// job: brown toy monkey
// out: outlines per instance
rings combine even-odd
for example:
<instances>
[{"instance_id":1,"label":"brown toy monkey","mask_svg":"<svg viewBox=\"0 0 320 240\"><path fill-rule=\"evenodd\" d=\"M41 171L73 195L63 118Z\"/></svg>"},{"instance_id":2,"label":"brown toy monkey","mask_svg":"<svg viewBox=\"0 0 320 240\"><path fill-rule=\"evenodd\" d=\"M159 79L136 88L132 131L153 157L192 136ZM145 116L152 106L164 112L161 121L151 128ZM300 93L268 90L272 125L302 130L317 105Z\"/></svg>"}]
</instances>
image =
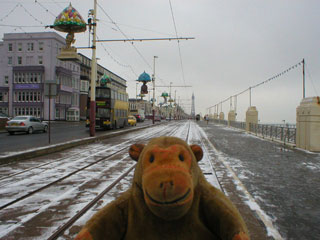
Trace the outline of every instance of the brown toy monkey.
<instances>
[{"instance_id":1,"label":"brown toy monkey","mask_svg":"<svg viewBox=\"0 0 320 240\"><path fill-rule=\"evenodd\" d=\"M96 240L105 239L109 240L130 239L136 240L145 239L164 239L168 240L175 239L189 239L204 240L208 239L249 240L247 228L239 212L227 197L219 190L210 185L206 180L197 163L202 159L203 153L201 147L197 145L189 145L181 139L173 137L160 137L151 140L146 146L142 144L135 144L130 147L129 153L132 159L138 161L135 171L132 186L118 198L103 208L90 219L78 235L75 240Z\"/></svg>"}]
</instances>

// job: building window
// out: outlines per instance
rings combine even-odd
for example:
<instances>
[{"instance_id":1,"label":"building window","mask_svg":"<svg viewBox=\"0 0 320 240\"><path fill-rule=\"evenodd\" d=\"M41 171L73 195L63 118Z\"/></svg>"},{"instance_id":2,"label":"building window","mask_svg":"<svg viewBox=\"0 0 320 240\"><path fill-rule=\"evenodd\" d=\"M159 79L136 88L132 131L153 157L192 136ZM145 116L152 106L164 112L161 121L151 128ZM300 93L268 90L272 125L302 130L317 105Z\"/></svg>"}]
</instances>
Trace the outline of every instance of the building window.
<instances>
[{"instance_id":1,"label":"building window","mask_svg":"<svg viewBox=\"0 0 320 240\"><path fill-rule=\"evenodd\" d=\"M12 57L8 57L8 65L12 65Z\"/></svg>"},{"instance_id":2,"label":"building window","mask_svg":"<svg viewBox=\"0 0 320 240\"><path fill-rule=\"evenodd\" d=\"M34 50L34 44L32 43L27 43L27 49L29 52Z\"/></svg>"},{"instance_id":3,"label":"building window","mask_svg":"<svg viewBox=\"0 0 320 240\"><path fill-rule=\"evenodd\" d=\"M4 95L1 91L0 93L0 102L3 102L4 100Z\"/></svg>"},{"instance_id":4,"label":"building window","mask_svg":"<svg viewBox=\"0 0 320 240\"><path fill-rule=\"evenodd\" d=\"M3 113L8 114L8 109L6 108L1 108L0 106L0 113Z\"/></svg>"},{"instance_id":5,"label":"building window","mask_svg":"<svg viewBox=\"0 0 320 240\"><path fill-rule=\"evenodd\" d=\"M17 58L18 65L22 65L22 58L23 57L19 56Z\"/></svg>"},{"instance_id":6,"label":"building window","mask_svg":"<svg viewBox=\"0 0 320 240\"><path fill-rule=\"evenodd\" d=\"M18 51L21 52L22 50L22 43L18 43Z\"/></svg>"},{"instance_id":7,"label":"building window","mask_svg":"<svg viewBox=\"0 0 320 240\"><path fill-rule=\"evenodd\" d=\"M4 79L4 84L7 85L8 85L9 80L9 76L5 76Z\"/></svg>"},{"instance_id":8,"label":"building window","mask_svg":"<svg viewBox=\"0 0 320 240\"><path fill-rule=\"evenodd\" d=\"M43 63L43 57L42 56L38 56L38 62L41 66Z\"/></svg>"},{"instance_id":9,"label":"building window","mask_svg":"<svg viewBox=\"0 0 320 240\"><path fill-rule=\"evenodd\" d=\"M13 45L14 44L10 43L8 45L8 51L11 52L13 51Z\"/></svg>"},{"instance_id":10,"label":"building window","mask_svg":"<svg viewBox=\"0 0 320 240\"><path fill-rule=\"evenodd\" d=\"M27 82L25 80L25 73L21 73L22 78L21 76L22 82L23 83Z\"/></svg>"},{"instance_id":11,"label":"building window","mask_svg":"<svg viewBox=\"0 0 320 240\"><path fill-rule=\"evenodd\" d=\"M27 56L26 59L26 64L31 65L33 64L33 56Z\"/></svg>"},{"instance_id":12,"label":"building window","mask_svg":"<svg viewBox=\"0 0 320 240\"><path fill-rule=\"evenodd\" d=\"M55 118L58 119L60 118L60 113L59 108L56 108L56 109L55 113L56 111Z\"/></svg>"},{"instance_id":13,"label":"building window","mask_svg":"<svg viewBox=\"0 0 320 240\"><path fill-rule=\"evenodd\" d=\"M43 44L44 46L43 42L39 42L39 51L43 51Z\"/></svg>"},{"instance_id":14,"label":"building window","mask_svg":"<svg viewBox=\"0 0 320 240\"><path fill-rule=\"evenodd\" d=\"M29 73L29 77L30 83L33 83L34 81L34 77L33 79L34 74L33 73Z\"/></svg>"}]
</instances>

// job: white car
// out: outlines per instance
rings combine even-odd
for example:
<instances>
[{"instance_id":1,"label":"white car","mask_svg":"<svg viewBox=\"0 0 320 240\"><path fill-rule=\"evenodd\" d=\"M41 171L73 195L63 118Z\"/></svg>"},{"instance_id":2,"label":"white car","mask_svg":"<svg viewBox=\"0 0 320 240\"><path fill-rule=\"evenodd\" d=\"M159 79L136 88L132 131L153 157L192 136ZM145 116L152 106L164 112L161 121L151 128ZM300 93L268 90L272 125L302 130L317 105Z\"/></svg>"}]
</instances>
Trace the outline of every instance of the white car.
<instances>
[{"instance_id":1,"label":"white car","mask_svg":"<svg viewBox=\"0 0 320 240\"><path fill-rule=\"evenodd\" d=\"M48 126L47 122L42 122L41 120L36 117L32 116L17 116L15 117L9 121L7 123L5 127L7 131L8 131L10 135L14 134L14 132L26 132L27 134L31 134L36 131L40 131L47 132Z\"/></svg>"}]
</instances>

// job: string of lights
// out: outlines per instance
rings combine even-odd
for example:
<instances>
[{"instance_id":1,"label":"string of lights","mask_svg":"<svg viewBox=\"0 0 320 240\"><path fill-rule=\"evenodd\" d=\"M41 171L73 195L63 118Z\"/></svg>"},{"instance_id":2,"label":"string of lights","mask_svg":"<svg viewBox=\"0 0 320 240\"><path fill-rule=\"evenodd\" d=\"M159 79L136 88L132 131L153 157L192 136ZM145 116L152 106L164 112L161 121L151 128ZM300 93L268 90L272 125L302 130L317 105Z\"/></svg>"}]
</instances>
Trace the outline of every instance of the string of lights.
<instances>
[{"instance_id":1,"label":"string of lights","mask_svg":"<svg viewBox=\"0 0 320 240\"><path fill-rule=\"evenodd\" d=\"M113 20L102 7L98 4L97 4L99 7L109 19L114 26L115 24L115 26L120 33L126 38L124 39L129 39L129 37L123 32L115 21L113 21ZM133 43L133 41L131 45L134 47L134 48L138 54L140 56L150 69L152 69L152 67L145 58L136 47ZM162 78L158 77L157 79L158 79L164 84L166 84Z\"/></svg>"},{"instance_id":2,"label":"string of lights","mask_svg":"<svg viewBox=\"0 0 320 240\"><path fill-rule=\"evenodd\" d=\"M116 25L115 26L123 36L127 39L129 39L127 35L122 31L115 21L114 22L112 18L111 18L100 4L97 4L99 7L107 17L108 17L112 24ZM148 66L151 70L152 68L152 67L144 57L133 43L130 44L134 47L134 48L138 54Z\"/></svg>"},{"instance_id":3,"label":"string of lights","mask_svg":"<svg viewBox=\"0 0 320 240\"><path fill-rule=\"evenodd\" d=\"M59 3L53 0L50 0L57 5L60 9L63 8Z\"/></svg>"},{"instance_id":4,"label":"string of lights","mask_svg":"<svg viewBox=\"0 0 320 240\"><path fill-rule=\"evenodd\" d=\"M293 65L285 70L264 81L250 87L232 96L232 97L236 97L235 98L246 92L251 90L252 89L260 86L269 82L282 76L292 70L296 68L301 65L303 61L301 61L294 65ZM221 105L226 102L230 100L230 97L229 97L224 100L214 105L207 108L207 110L208 110L221 104Z\"/></svg>"},{"instance_id":5,"label":"string of lights","mask_svg":"<svg viewBox=\"0 0 320 240\"><path fill-rule=\"evenodd\" d=\"M103 43L100 43L105 52L108 54L111 59L119 65L126 68L130 68L133 73L137 78L138 76L132 67L133 66L127 65L125 65L120 62L112 56L108 50L106 48ZM99 40L99 38L97 35L97 39Z\"/></svg>"},{"instance_id":6,"label":"string of lights","mask_svg":"<svg viewBox=\"0 0 320 240\"><path fill-rule=\"evenodd\" d=\"M19 4L20 7L24 9L25 12L37 22L38 22L42 25L44 25L44 23L40 20L38 19L34 16L21 4Z\"/></svg>"},{"instance_id":7,"label":"string of lights","mask_svg":"<svg viewBox=\"0 0 320 240\"><path fill-rule=\"evenodd\" d=\"M41 7L48 13L50 13L55 19L56 16L57 15L51 12L51 11L38 1L36 0L35 1L35 3L39 5Z\"/></svg>"},{"instance_id":8,"label":"string of lights","mask_svg":"<svg viewBox=\"0 0 320 240\"><path fill-rule=\"evenodd\" d=\"M23 33L28 34L23 28L28 27L45 27L46 25L40 20L36 17L24 6L19 1L15 6L10 12L0 19L0 22L4 20L12 14L16 9L20 7L24 10L26 14L33 18L36 22L40 23L41 25L26 26L22 25L20 25L0 24L0 26L13 27L13 31L16 32L19 28ZM103 44L101 44L105 52L109 55L111 59L119 65L126 68L130 68L130 69L135 76L135 77L139 76L137 74L132 67L133 66L123 64L113 57ZM102 7L98 4L99 6L106 15L110 20L112 24L114 24L121 33L127 40L129 38L111 18ZM55 14L53 13L46 7L41 3L39 1L35 0L35 4L38 4L46 13L50 13L51 15L55 17ZM133 46L137 52L147 65L151 68L151 66L146 60L137 48L133 45ZM58 3L52 0L55 4L59 4ZM162 79L158 78L163 82L164 83ZM32 38L31 34L29 38Z\"/></svg>"},{"instance_id":9,"label":"string of lights","mask_svg":"<svg viewBox=\"0 0 320 240\"><path fill-rule=\"evenodd\" d=\"M18 6L19 8L20 3L17 3L13 9L7 14L2 18L1 17L0 21L2 21L13 13Z\"/></svg>"}]
</instances>

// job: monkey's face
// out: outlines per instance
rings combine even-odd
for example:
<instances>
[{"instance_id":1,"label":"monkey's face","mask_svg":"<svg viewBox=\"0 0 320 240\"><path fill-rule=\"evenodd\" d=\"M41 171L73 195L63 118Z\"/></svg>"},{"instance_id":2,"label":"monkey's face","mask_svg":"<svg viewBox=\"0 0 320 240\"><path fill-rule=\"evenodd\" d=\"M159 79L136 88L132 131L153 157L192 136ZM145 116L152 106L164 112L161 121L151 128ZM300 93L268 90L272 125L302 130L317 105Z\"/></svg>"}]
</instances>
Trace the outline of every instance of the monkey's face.
<instances>
[{"instance_id":1,"label":"monkey's face","mask_svg":"<svg viewBox=\"0 0 320 240\"><path fill-rule=\"evenodd\" d=\"M183 145L175 144L163 149L157 145L155 145L147 151L145 152L142 163L142 186L144 194L144 198L147 205L152 212L159 217L168 220L178 219L187 213L192 204L194 189L191 171L192 156L188 150Z\"/></svg>"}]
</instances>

